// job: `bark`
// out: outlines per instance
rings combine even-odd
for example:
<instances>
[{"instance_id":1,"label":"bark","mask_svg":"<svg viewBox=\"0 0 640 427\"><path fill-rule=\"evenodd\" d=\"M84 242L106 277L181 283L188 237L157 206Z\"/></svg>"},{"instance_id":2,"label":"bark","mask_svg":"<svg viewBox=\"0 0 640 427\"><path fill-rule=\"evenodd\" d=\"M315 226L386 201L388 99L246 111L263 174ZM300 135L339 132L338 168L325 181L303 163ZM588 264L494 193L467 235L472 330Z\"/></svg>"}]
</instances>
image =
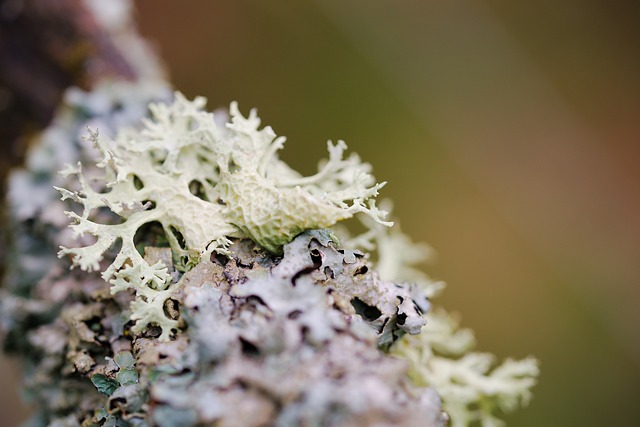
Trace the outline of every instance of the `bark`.
<instances>
[{"instance_id":1,"label":"bark","mask_svg":"<svg viewBox=\"0 0 640 427\"><path fill-rule=\"evenodd\" d=\"M8 169L22 161L30 138L49 123L65 89L73 85L87 88L99 78L112 75L128 78L134 77L134 71L114 46L107 31L99 25L80 0L0 0L0 141L4 155L0 157L0 194L4 194L5 187L4 182Z\"/></svg>"},{"instance_id":2,"label":"bark","mask_svg":"<svg viewBox=\"0 0 640 427\"><path fill-rule=\"evenodd\" d=\"M107 30L101 27L94 17L86 8L82 0L0 0L0 149L2 153L0 157L0 242L6 243L4 197L6 190L5 182L9 169L22 163L30 140L50 122L65 90L71 86L88 88L100 78L112 76L129 79L135 77L134 69L116 49ZM8 244L0 244L0 278L4 273L4 264Z\"/></svg>"}]
</instances>

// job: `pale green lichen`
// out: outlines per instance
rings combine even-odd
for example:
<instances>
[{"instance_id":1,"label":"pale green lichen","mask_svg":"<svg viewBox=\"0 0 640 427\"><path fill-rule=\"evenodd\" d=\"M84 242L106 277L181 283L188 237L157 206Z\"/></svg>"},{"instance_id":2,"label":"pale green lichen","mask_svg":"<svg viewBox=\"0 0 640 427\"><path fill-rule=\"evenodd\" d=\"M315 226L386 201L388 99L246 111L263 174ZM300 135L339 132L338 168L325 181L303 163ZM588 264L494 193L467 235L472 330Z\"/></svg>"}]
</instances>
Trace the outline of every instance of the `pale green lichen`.
<instances>
[{"instance_id":1,"label":"pale green lichen","mask_svg":"<svg viewBox=\"0 0 640 427\"><path fill-rule=\"evenodd\" d=\"M485 427L501 427L506 424L497 416L528 404L532 396L531 389L536 383L539 372L538 362L533 356L520 360L508 359L496 367L493 354L472 351L475 344L473 332L469 329L458 327L458 321L440 307L434 307L425 315L427 325L418 334L404 335L391 346L391 354L408 361L410 365L408 375L413 384L418 387L432 387L437 390L442 400L443 408L449 416L451 427L466 427L474 425ZM383 279L419 284L429 298L437 296L445 287L444 282L436 282L414 266L427 260L434 251L427 245L414 242L396 226L392 229L384 228L363 217L363 222L367 230L363 234L345 239L345 244L365 249L371 253L377 253L375 265L376 270Z\"/></svg>"},{"instance_id":2,"label":"pale green lichen","mask_svg":"<svg viewBox=\"0 0 640 427\"><path fill-rule=\"evenodd\" d=\"M144 120L143 130L128 129L120 132L115 140L105 140L95 131L88 134L102 157L96 164L105 174L91 180L83 175L81 163L68 167L61 173L68 178L76 177L80 188L74 191L58 187L63 199L71 199L83 205L83 213L66 212L75 223L71 226L76 236L91 235L97 239L92 245L75 248L61 247L59 256L71 255L74 266L87 271L101 270L101 262L106 252L119 241L121 246L116 257L102 273L104 279L112 284L112 293L134 288L137 298L131 307L131 319L137 321L133 331L140 332L150 323L162 327L161 340L168 340L177 322L167 318L162 309L170 294L171 279L160 261L150 266L137 251L134 240L137 231L146 224L157 222L161 224L177 265L183 272L214 252L226 254L232 238L250 238L273 254L280 254L283 245L305 230L329 227L357 213L364 213L377 223L391 225L383 220L386 213L376 208L374 200L384 183L376 184L369 167L355 155L343 158L346 145L341 141L335 145L329 142L329 160L320 165L318 173L305 178L278 159L277 154L286 139L276 136L270 126L259 130L260 122L254 109L246 119L241 115L235 103L231 103L229 124L220 125L211 113L204 111L205 98L189 101L177 92L173 104L156 103L150 106L151 118ZM93 214L104 207L121 217L119 222L107 224L93 220Z\"/></svg>"},{"instance_id":3,"label":"pale green lichen","mask_svg":"<svg viewBox=\"0 0 640 427\"><path fill-rule=\"evenodd\" d=\"M398 341L392 349L392 354L410 361L409 377L417 387L434 387L442 398L443 408L450 416L452 427L465 427L478 423L483 427L502 427L506 423L497 417L497 412L511 412L521 405L526 405L532 397L531 388L535 385L539 370L537 359L530 357L520 360L507 359L502 364L495 366L495 355L470 351L476 342L470 329L458 329L458 322L441 309L430 311L427 316L428 326L417 336L405 336Z\"/></svg>"}]
</instances>

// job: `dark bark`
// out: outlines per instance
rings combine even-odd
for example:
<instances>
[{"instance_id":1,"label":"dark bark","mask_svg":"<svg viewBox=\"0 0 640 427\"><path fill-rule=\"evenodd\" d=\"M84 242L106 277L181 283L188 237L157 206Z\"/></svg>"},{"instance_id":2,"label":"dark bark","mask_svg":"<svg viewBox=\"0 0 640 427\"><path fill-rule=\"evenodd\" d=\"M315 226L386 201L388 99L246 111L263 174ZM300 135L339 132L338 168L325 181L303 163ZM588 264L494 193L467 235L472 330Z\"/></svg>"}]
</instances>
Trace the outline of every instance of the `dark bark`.
<instances>
[{"instance_id":1,"label":"dark bark","mask_svg":"<svg viewBox=\"0 0 640 427\"><path fill-rule=\"evenodd\" d=\"M0 0L0 141L3 154L0 158L0 177L2 181L0 192L4 194L4 179L9 168L21 162L30 138L49 123L64 91L71 86L89 87L97 78L107 75L115 75L127 78L133 77L133 70L112 44L109 35L86 9L81 0Z\"/></svg>"},{"instance_id":2,"label":"dark bark","mask_svg":"<svg viewBox=\"0 0 640 427\"><path fill-rule=\"evenodd\" d=\"M115 47L107 30L102 28L81 0L0 0L0 216L0 276L2 278L6 244L4 233L5 216L4 207L5 181L10 168L22 163L30 140L50 122L65 90L72 85L88 89L97 79L108 76L117 76L121 78L134 78L134 70Z\"/></svg>"}]
</instances>

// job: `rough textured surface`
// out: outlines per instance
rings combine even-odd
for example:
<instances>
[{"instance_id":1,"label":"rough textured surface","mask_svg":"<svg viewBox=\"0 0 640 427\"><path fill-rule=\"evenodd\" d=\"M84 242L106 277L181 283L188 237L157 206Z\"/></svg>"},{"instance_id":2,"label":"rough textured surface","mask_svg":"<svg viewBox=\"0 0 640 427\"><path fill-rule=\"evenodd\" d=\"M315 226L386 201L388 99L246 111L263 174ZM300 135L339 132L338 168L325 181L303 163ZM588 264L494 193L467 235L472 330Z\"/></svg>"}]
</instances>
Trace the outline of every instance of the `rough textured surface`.
<instances>
[{"instance_id":1,"label":"rough textured surface","mask_svg":"<svg viewBox=\"0 0 640 427\"><path fill-rule=\"evenodd\" d=\"M405 287L390 284L377 292L385 296L371 301L368 287L356 285L357 281L376 283L376 273L365 270L366 260L335 248L325 231L306 232L284 248L284 258L275 258L249 241L241 241L230 248L232 256L221 265L217 258L202 260L172 288L166 312L186 332L168 343L157 339L161 330L156 326L139 335L126 315L133 296L127 293L109 294L107 284L94 274L92 280L84 273L55 272L39 283L31 299L5 299L2 318L12 320L5 343L30 356L26 387L40 408L41 423L53 425L138 425L185 426L206 424L248 426L324 425L329 426L443 426L439 400L433 389L413 387L406 379L407 363L385 354L379 347L413 327L406 326L423 320L417 306L428 304L425 297L413 300ZM148 261L152 263L168 256L169 248L147 250ZM406 316L406 322L398 323L398 316ZM354 286L346 292L348 279Z\"/></svg>"},{"instance_id":2,"label":"rough textured surface","mask_svg":"<svg viewBox=\"0 0 640 427\"><path fill-rule=\"evenodd\" d=\"M186 271L212 253L227 254L232 238L249 238L274 255L281 254L283 245L305 230L328 227L357 213L364 213L380 224L392 225L381 220L387 213L376 208L374 199L381 187L367 171L371 168L354 155L343 159L346 144L328 145L330 158L313 177L303 177L277 158L277 151L282 148L285 138L277 138L271 127L261 128L255 110L246 118L241 115L235 103L231 105L229 121L220 120L204 110L205 100L199 97L190 102L177 92L172 103L150 104L151 117L143 121L143 128L122 128L115 139L101 137L97 131L89 131L88 139L99 152L99 159L66 166L62 173L69 183L66 188L56 187L64 200L71 200L83 206L81 214L71 210L64 212L75 222L71 226L75 237L92 236L96 239L90 244L77 247L62 246L58 256L70 256L74 265L86 271L103 270L102 277L112 284L113 294L131 288L137 295L131 309L136 331L141 331L153 322L162 328L161 340L168 340L177 327L162 311L173 282L162 261L150 266L136 249L136 236L144 226L157 221L164 232L159 238L166 240L171 248L175 265L181 271ZM116 243L120 244L117 255L104 270L99 264ZM95 214L102 209L117 215L117 220L106 221ZM101 173L90 175L82 171L83 165L96 166Z\"/></svg>"},{"instance_id":3,"label":"rough textured surface","mask_svg":"<svg viewBox=\"0 0 640 427\"><path fill-rule=\"evenodd\" d=\"M0 335L5 351L19 355L24 364L25 392L37 409L32 426L299 426L442 426L450 414L454 426L501 424L496 414L527 402L538 369L535 360L509 361L493 370L490 355L469 352L474 340L441 310L430 311L430 300L443 288L414 267L430 252L427 246L414 243L397 228L390 229L373 201L380 187L357 156L344 157L345 143L328 144L329 156L315 175L304 178L276 157L284 142L269 127L261 129L255 112L244 118L232 103L230 115L205 113L203 99L189 101L177 95L173 103L155 64L128 31L128 1L85 0L104 25L124 33L116 42L125 44L139 73L146 78L131 83L100 81L89 91L69 89L54 121L29 152L26 168L11 174L9 198L13 240L7 280L0 294ZM332 230L321 229L358 213L366 231L354 237L338 225ZM68 228L64 210L76 221L75 234ZM100 131L82 140L87 125ZM60 201L51 185L58 187L64 198ZM133 125L146 116L144 127ZM53 254L63 245L60 260Z\"/></svg>"}]
</instances>

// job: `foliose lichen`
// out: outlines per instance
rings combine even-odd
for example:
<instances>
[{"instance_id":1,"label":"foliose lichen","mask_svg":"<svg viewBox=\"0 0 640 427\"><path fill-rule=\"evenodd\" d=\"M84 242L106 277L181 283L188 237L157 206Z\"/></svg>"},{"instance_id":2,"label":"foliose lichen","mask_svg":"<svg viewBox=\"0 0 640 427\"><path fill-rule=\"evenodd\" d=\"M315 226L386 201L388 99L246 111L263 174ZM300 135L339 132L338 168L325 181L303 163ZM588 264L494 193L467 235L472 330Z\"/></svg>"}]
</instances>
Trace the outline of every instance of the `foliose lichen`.
<instances>
[{"instance_id":1,"label":"foliose lichen","mask_svg":"<svg viewBox=\"0 0 640 427\"><path fill-rule=\"evenodd\" d=\"M384 183L378 185L367 171L371 168L354 155L343 159L344 143L328 144L330 158L313 177L302 177L277 158L277 151L283 146L284 138L277 138L270 127L259 129L260 121L253 110L247 119L241 115L235 103L230 106L230 122L220 126L213 115L204 110L204 97L189 101L177 92L173 104L150 104L151 117L145 120L143 130L125 129L113 140L102 140L97 132L90 131L89 138L100 152L101 160L95 165L105 173L90 182L82 173L82 162L62 170L63 177L77 177L80 188L74 191L58 187L63 200L70 199L83 205L82 213L65 212L75 223L71 226L76 236L92 235L97 239L92 245L77 248L62 247L58 256L71 255L73 264L86 271L98 271L105 253L118 241L121 245L117 255L101 276L112 285L112 293L133 289L137 297L131 308L136 332L140 332L152 323L162 327L161 340L167 340L178 325L163 313L163 307L170 295L171 278L162 262L148 265L136 248L134 237L141 227L152 222L160 223L177 265L184 271L215 252L227 255L232 238L250 238L273 254L280 254L283 245L305 230L326 228L361 211L382 224L385 213L375 207L374 198ZM91 214L104 207L121 217L119 222L104 224L92 219Z\"/></svg>"}]
</instances>

